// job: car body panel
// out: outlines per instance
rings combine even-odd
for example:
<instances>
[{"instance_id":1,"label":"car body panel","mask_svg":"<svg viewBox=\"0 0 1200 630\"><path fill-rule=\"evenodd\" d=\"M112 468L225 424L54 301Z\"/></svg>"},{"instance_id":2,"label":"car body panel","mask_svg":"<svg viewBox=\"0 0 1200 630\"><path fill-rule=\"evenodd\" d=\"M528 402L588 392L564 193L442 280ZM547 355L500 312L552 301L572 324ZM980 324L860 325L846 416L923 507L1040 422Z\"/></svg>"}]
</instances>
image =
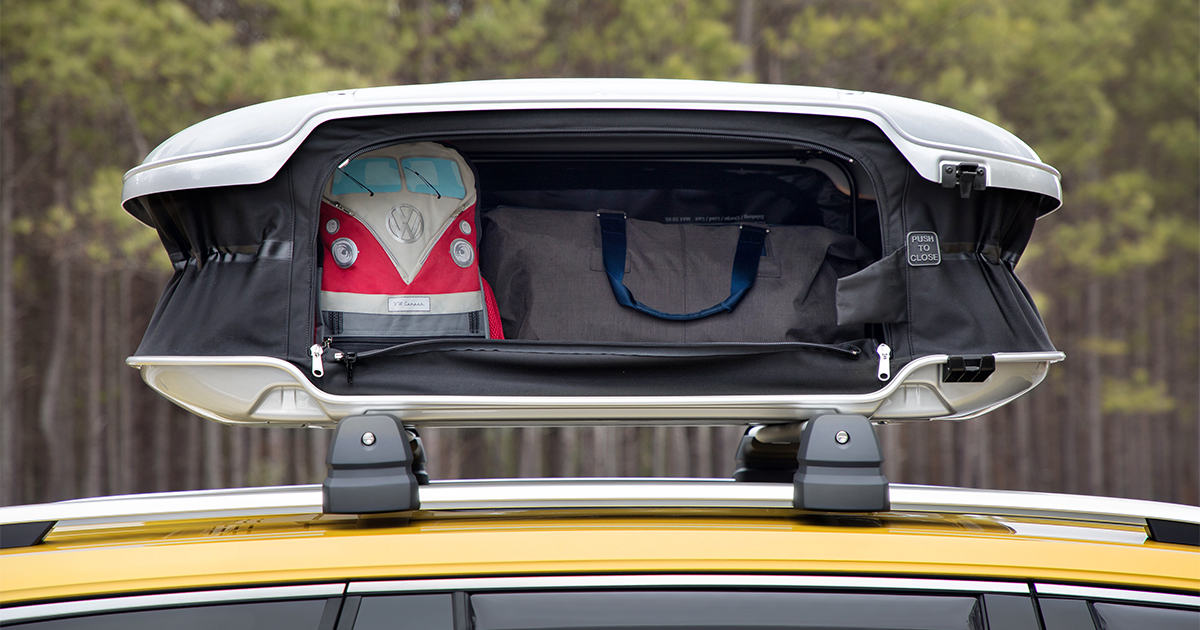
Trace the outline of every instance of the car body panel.
<instances>
[{"instance_id":1,"label":"car body panel","mask_svg":"<svg viewBox=\"0 0 1200 630\"><path fill-rule=\"evenodd\" d=\"M288 514L230 515L142 521L135 514L61 521L42 545L0 551L0 599L4 604L176 590L333 582L512 576L626 574L730 574L899 576L952 579L1036 581L1186 591L1200 588L1200 549L1148 540L1143 527L1130 523L1014 515L960 514L903 509L902 503L883 513L843 514L804 512L782 507L682 507L668 503L655 507L648 496L635 506L502 508L486 505L488 482L465 482L483 502L473 507L461 491L457 505L447 500L412 514L360 519L353 515L321 515L318 510ZM677 483L703 494L706 487L746 488L752 500L766 485L790 492L790 484L749 484L703 481ZM492 483L497 494L516 483Z\"/></svg>"}]
</instances>

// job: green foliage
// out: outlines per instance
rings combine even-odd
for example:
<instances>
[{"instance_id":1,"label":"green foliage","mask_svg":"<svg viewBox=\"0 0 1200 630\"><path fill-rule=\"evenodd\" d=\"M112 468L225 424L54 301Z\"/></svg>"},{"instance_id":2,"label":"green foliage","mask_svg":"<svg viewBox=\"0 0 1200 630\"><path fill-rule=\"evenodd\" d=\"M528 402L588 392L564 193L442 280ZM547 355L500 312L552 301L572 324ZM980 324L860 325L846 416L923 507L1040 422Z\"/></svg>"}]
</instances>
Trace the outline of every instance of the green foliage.
<instances>
[{"instance_id":1,"label":"green foliage","mask_svg":"<svg viewBox=\"0 0 1200 630\"><path fill-rule=\"evenodd\" d=\"M727 17L731 5L724 0L664 0L652 2L641 0L579 0L549 5L547 19L551 29L549 55L552 51L550 74L558 76L685 78L696 79L735 79L747 51L734 41Z\"/></svg>"},{"instance_id":2,"label":"green foliage","mask_svg":"<svg viewBox=\"0 0 1200 630\"><path fill-rule=\"evenodd\" d=\"M1088 185L1076 192L1076 203L1092 210L1080 220L1058 226L1051 235L1054 250L1065 263L1102 275L1111 276L1138 267L1151 266L1165 259L1172 247L1187 230L1186 220L1179 216L1156 213L1152 179L1144 171L1114 174L1102 181Z\"/></svg>"},{"instance_id":3,"label":"green foliage","mask_svg":"<svg viewBox=\"0 0 1200 630\"><path fill-rule=\"evenodd\" d=\"M142 3L119 0L47 0L43 2L12 3L5 10L2 35L11 81L17 86L36 84L45 98L70 102L75 111L127 111L138 120L138 131L153 136L175 131L191 121L187 117L196 106L212 106L230 97L227 63L220 53L234 32L228 24L206 24L177 2Z\"/></svg>"},{"instance_id":4,"label":"green foliage","mask_svg":"<svg viewBox=\"0 0 1200 630\"><path fill-rule=\"evenodd\" d=\"M233 23L203 20L189 7L174 0L49 0L6 2L0 32L6 78L26 98L18 104L26 116L23 126L57 157L57 168L38 168L42 186L76 191L28 217L18 217L18 227L39 235L38 244L55 255L84 256L94 265L124 265L160 271L170 268L154 233L125 214L120 207L121 173L150 149L152 144L205 117L241 104L360 83L358 74L331 69L317 52L295 38L280 38L239 45ZM66 135L54 131L65 125Z\"/></svg>"},{"instance_id":5,"label":"green foliage","mask_svg":"<svg viewBox=\"0 0 1200 630\"><path fill-rule=\"evenodd\" d=\"M1121 413L1137 415L1169 412L1177 408L1177 402L1169 395L1166 382L1151 382L1147 369L1136 369L1131 379L1105 379L1102 406L1105 413Z\"/></svg>"},{"instance_id":6,"label":"green foliage","mask_svg":"<svg viewBox=\"0 0 1200 630\"><path fill-rule=\"evenodd\" d=\"M109 266L121 261L162 272L170 271L170 262L158 239L157 232L135 220L125 213L121 206L122 173L120 169L108 167L97 171L91 184L76 196L74 203L78 220L87 226L85 240L81 248L93 265Z\"/></svg>"},{"instance_id":7,"label":"green foliage","mask_svg":"<svg viewBox=\"0 0 1200 630\"><path fill-rule=\"evenodd\" d=\"M546 60L538 54L544 47L547 31L543 18L550 0L480 0L473 4L475 9L452 20L438 14L443 29L423 42L420 72L418 76L427 80L435 74L435 68L443 69L437 75L451 80L503 78L537 76L541 74Z\"/></svg>"}]
</instances>

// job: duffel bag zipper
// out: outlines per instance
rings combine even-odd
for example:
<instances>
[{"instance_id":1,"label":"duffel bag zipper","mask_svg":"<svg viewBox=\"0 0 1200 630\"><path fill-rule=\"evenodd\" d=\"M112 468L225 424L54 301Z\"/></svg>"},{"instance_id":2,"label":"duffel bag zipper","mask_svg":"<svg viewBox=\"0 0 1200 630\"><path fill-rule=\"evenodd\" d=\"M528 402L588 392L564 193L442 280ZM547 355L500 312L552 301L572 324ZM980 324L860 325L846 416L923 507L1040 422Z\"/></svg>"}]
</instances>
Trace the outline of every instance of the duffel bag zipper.
<instances>
[{"instance_id":1,"label":"duffel bag zipper","mask_svg":"<svg viewBox=\"0 0 1200 630\"><path fill-rule=\"evenodd\" d=\"M308 352L312 355L313 377L323 377L325 372L323 360L325 354L329 354L331 359L346 366L346 384L354 385L354 363L359 360L382 354L388 354L402 348L426 342L441 344L456 342L445 340L426 340L397 343L392 346L359 352L349 352L330 347L331 338L326 336L324 346L315 342ZM733 346L813 348L850 356L857 356L863 353L857 348L848 348L825 343L811 343L799 341L777 342L736 344ZM887 343L879 343L875 350L881 363L877 373L881 380L886 380L892 377L892 350ZM354 338L354 341L364 341L371 337ZM351 341L349 337L342 341ZM511 344L522 344L518 341Z\"/></svg>"},{"instance_id":2,"label":"duffel bag zipper","mask_svg":"<svg viewBox=\"0 0 1200 630\"><path fill-rule=\"evenodd\" d=\"M716 347L758 348L763 350L780 349L809 349L856 357L863 353L859 348L841 345L804 342L773 342L682 344L671 344L659 343L645 344L619 343L607 344L588 342L548 342L532 340L481 340L467 337L413 339L357 352L358 359L394 352L405 349L416 349L446 345L487 345L496 350L523 351L525 345L531 350L552 353L559 344L575 348L581 345L604 347L617 352L629 348L648 349L677 347L695 349L707 346ZM395 342L396 338L372 337L338 337L341 343L364 343L377 344ZM335 353L340 352L326 345L326 354L339 361Z\"/></svg>"}]
</instances>

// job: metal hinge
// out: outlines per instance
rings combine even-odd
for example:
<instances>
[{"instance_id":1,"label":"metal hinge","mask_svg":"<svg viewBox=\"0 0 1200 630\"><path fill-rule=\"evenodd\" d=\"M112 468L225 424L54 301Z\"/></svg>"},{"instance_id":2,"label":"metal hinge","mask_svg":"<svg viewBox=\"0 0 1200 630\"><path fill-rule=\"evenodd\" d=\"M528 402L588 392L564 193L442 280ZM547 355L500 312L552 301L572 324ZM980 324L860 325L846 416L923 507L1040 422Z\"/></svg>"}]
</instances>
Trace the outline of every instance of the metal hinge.
<instances>
[{"instance_id":1,"label":"metal hinge","mask_svg":"<svg viewBox=\"0 0 1200 630\"><path fill-rule=\"evenodd\" d=\"M972 190L984 190L986 186L986 169L982 164L962 163L958 164L944 163L941 168L941 183L943 187L948 188L958 187L961 198L969 198Z\"/></svg>"},{"instance_id":2,"label":"metal hinge","mask_svg":"<svg viewBox=\"0 0 1200 630\"><path fill-rule=\"evenodd\" d=\"M943 366L942 371L942 382L978 383L986 380L995 370L995 359L993 355L982 355L980 356L951 356Z\"/></svg>"}]
</instances>

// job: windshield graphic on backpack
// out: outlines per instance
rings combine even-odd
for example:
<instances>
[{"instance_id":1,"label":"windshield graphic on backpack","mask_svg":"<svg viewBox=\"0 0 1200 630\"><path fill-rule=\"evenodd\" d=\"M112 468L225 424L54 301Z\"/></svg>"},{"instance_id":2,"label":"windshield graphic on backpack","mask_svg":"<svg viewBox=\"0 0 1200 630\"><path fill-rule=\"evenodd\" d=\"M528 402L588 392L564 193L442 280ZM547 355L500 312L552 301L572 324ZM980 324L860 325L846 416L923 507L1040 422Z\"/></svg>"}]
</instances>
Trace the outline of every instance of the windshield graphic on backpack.
<instances>
[{"instance_id":1,"label":"windshield graphic on backpack","mask_svg":"<svg viewBox=\"0 0 1200 630\"><path fill-rule=\"evenodd\" d=\"M477 231L475 223L476 186L473 171L457 151L436 143L413 143L381 148L340 164L327 183L320 211L323 252L321 307L325 336L335 339L361 338L375 342L424 337L459 336L489 336L484 292L477 264Z\"/></svg>"}]
</instances>

